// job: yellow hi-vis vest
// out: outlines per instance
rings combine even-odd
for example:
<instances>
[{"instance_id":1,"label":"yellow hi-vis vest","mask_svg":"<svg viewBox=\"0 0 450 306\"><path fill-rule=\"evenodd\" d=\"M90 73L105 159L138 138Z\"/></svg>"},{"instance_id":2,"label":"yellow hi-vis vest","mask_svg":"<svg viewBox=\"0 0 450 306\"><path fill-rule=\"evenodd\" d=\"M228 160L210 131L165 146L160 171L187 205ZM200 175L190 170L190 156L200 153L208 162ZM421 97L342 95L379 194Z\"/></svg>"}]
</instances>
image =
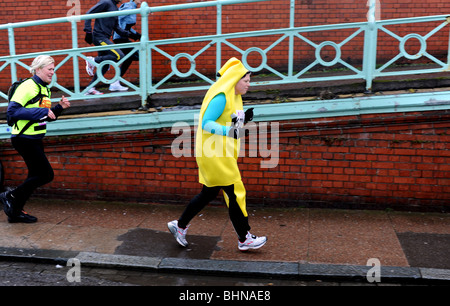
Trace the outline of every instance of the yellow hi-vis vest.
<instances>
[{"instance_id":1,"label":"yellow hi-vis vest","mask_svg":"<svg viewBox=\"0 0 450 306\"><path fill-rule=\"evenodd\" d=\"M43 95L43 98L33 104L26 105L26 108L51 108L51 93L48 87L42 85L37 83L31 79L28 79L18 86L13 95L11 101L17 102L23 106L30 100L37 96L39 92ZM46 133L46 122L36 122L31 125L22 135L38 135ZM12 130L12 135L17 135L25 126L30 120L18 120L16 124L13 125Z\"/></svg>"},{"instance_id":2,"label":"yellow hi-vis vest","mask_svg":"<svg viewBox=\"0 0 450 306\"><path fill-rule=\"evenodd\" d=\"M241 95L236 95L235 90L235 85L248 71L242 63L237 58L231 58L221 69L219 73L221 76L210 88L206 94L201 107L197 132L196 137L196 159L199 169L199 182L207 187L222 186L227 186L241 182L241 177L237 162L238 157L240 150L240 139L210 133L202 129L202 122L204 114L211 100L220 93L224 93L226 97L226 104L222 115L215 121L221 125L230 126L232 123L231 115L235 114L241 117L244 115Z\"/></svg>"}]
</instances>

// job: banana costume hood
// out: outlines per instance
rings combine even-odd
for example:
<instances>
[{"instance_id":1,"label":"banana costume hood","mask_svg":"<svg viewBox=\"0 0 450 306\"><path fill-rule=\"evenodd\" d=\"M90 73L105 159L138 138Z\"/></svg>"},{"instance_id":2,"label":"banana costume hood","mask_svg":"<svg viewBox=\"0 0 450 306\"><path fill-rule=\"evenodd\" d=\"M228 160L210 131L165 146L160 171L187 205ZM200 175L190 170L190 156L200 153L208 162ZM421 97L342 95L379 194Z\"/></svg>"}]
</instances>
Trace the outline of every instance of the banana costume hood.
<instances>
[{"instance_id":1,"label":"banana costume hood","mask_svg":"<svg viewBox=\"0 0 450 306\"><path fill-rule=\"evenodd\" d=\"M201 107L198 128L196 136L196 158L199 169L199 182L207 187L222 186L227 186L238 183L243 186L237 162L240 149L240 140L231 137L213 134L203 130L201 122L211 100L216 96L221 93L225 94L226 100L225 108L222 114L216 121L219 125L230 126L233 124L231 115L233 114L243 121L244 114L241 95L235 94L235 87L238 82L248 71L239 59L235 58L230 58L219 71L220 77L210 88L206 94Z\"/></svg>"}]
</instances>

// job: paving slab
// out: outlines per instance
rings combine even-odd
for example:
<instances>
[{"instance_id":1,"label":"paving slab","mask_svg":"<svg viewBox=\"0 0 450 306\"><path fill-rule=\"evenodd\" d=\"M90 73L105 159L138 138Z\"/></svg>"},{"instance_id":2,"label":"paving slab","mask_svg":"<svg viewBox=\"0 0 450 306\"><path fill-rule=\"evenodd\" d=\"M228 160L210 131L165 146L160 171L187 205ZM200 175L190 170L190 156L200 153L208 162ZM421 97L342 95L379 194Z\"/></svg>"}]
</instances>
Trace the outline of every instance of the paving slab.
<instances>
[{"instance_id":1,"label":"paving slab","mask_svg":"<svg viewBox=\"0 0 450 306\"><path fill-rule=\"evenodd\" d=\"M167 229L167 222L179 218L185 206L174 205L110 202L84 202L65 200L45 200L32 198L27 205L27 212L40 218L36 224L9 224L4 214L0 214L0 257L12 260L43 260L60 262L75 257L80 259L84 265L96 265L191 272L279 277L333 277L353 279L363 279L370 268L367 261L374 258L380 261L381 278L403 280L450 281L448 259L450 252L450 218L449 214L327 209L295 208L248 208L252 234L268 236L268 241L265 246L257 250L242 252L237 249L237 238L228 216L227 207L219 205L209 206L191 221L187 237L190 244L187 248L180 247ZM414 256L421 258L422 262L417 262Z\"/></svg>"}]
</instances>

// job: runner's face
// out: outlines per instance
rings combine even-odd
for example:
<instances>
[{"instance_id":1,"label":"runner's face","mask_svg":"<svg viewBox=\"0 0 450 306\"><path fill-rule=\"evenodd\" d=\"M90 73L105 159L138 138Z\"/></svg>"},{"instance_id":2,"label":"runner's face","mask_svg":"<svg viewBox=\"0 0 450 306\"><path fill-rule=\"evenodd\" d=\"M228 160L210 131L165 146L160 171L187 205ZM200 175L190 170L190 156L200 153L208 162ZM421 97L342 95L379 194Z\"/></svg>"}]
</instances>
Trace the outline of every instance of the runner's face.
<instances>
[{"instance_id":1,"label":"runner's face","mask_svg":"<svg viewBox=\"0 0 450 306\"><path fill-rule=\"evenodd\" d=\"M250 74L247 74L245 77L239 80L235 87L235 93L239 95L244 95L248 91L250 84Z\"/></svg>"},{"instance_id":2,"label":"runner's face","mask_svg":"<svg viewBox=\"0 0 450 306\"><path fill-rule=\"evenodd\" d=\"M53 63L41 68L37 69L36 71L36 75L43 81L48 84L51 83L53 75L54 75L54 67L55 69L54 63Z\"/></svg>"}]
</instances>

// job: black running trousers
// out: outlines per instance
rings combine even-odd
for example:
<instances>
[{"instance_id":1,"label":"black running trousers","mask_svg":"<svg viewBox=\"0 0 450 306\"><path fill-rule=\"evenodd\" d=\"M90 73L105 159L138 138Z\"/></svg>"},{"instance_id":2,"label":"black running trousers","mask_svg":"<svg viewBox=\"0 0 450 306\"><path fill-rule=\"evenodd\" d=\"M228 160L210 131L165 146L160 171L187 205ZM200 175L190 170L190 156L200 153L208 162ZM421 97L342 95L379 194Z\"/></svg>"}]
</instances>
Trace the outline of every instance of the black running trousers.
<instances>
[{"instance_id":1,"label":"black running trousers","mask_svg":"<svg viewBox=\"0 0 450 306\"><path fill-rule=\"evenodd\" d=\"M23 137L13 137L11 140L13 146L23 158L28 168L28 175L26 180L20 185L12 191L12 195L18 200L19 205L16 209L22 210L25 203L29 198L35 189L52 181L54 177L54 172L44 152L43 139L31 139Z\"/></svg>"},{"instance_id":2,"label":"black running trousers","mask_svg":"<svg viewBox=\"0 0 450 306\"><path fill-rule=\"evenodd\" d=\"M229 196L229 216L233 226L241 242L245 241L247 233L250 229L248 221L248 217L245 217L236 200L236 197L234 193L234 185L224 186L208 187L204 185L200 193L193 198L187 206L182 215L178 221L178 227L185 228L192 219L209 203L216 198L221 189Z\"/></svg>"}]
</instances>

